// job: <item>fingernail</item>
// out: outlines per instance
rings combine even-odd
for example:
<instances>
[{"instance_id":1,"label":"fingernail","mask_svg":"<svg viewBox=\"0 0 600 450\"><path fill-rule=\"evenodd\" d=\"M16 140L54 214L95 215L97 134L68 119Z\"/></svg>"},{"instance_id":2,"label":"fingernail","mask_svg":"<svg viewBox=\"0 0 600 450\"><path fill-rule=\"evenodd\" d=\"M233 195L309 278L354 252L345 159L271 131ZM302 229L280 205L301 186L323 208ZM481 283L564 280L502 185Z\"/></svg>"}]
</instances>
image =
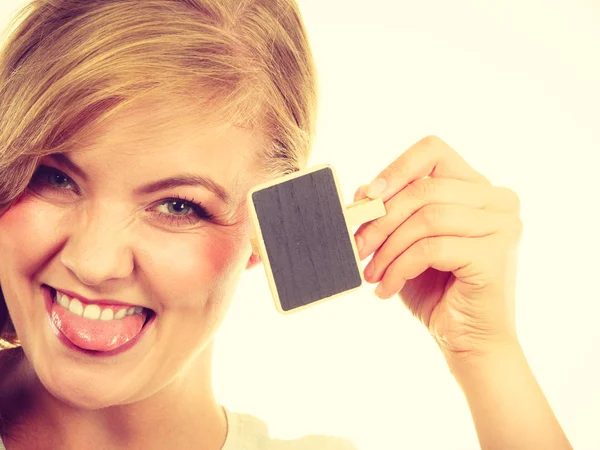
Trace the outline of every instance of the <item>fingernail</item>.
<instances>
[{"instance_id":1,"label":"fingernail","mask_svg":"<svg viewBox=\"0 0 600 450\"><path fill-rule=\"evenodd\" d=\"M372 279L375 269L373 261L370 261L364 271L364 276L367 281L369 281Z\"/></svg>"},{"instance_id":2,"label":"fingernail","mask_svg":"<svg viewBox=\"0 0 600 450\"><path fill-rule=\"evenodd\" d=\"M377 287L374 292L377 297L382 298L383 298L384 290L382 283L379 283L377 286Z\"/></svg>"},{"instance_id":3,"label":"fingernail","mask_svg":"<svg viewBox=\"0 0 600 450\"><path fill-rule=\"evenodd\" d=\"M387 185L386 181L382 178L378 178L370 183L366 190L366 194L371 198L376 198L381 196L384 192Z\"/></svg>"}]
</instances>

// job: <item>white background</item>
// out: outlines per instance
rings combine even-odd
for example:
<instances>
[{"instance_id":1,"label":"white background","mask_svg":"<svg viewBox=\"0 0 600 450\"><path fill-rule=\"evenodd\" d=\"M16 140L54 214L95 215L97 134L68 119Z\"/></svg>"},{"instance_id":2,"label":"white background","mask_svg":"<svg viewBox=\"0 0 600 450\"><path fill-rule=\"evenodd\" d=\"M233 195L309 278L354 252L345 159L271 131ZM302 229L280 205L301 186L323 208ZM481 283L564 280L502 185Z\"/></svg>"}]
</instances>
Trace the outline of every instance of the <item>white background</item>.
<instances>
[{"instance_id":1,"label":"white background","mask_svg":"<svg viewBox=\"0 0 600 450\"><path fill-rule=\"evenodd\" d=\"M528 0L488 1L300 0L320 72L321 105L318 137L311 165L326 162L336 166L347 204L358 186L366 183L410 145L428 134L438 134L495 184L511 187L521 196L524 226L518 281L518 324L521 341L542 387L575 448L600 450L600 349L600 296L598 284L600 264L598 163L600 148L600 4L597 0L546 1ZM293 437L309 433L335 434L351 438L362 449L475 449L479 447L466 403L427 332L397 300L379 301L370 286L292 317L276 313L261 266L244 275L232 309L218 337L215 371L216 386L220 400L232 410L251 412L266 420L275 436ZM23 1L1 0L1 18Z\"/></svg>"}]
</instances>

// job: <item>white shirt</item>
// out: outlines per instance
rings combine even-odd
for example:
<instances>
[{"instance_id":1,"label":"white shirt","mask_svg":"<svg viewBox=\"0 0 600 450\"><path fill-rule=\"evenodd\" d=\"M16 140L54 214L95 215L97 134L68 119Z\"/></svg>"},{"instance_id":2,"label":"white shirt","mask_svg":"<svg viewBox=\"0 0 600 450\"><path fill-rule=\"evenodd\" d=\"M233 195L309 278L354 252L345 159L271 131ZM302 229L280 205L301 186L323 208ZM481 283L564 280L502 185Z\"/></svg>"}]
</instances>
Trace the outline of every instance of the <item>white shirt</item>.
<instances>
[{"instance_id":1,"label":"white shirt","mask_svg":"<svg viewBox=\"0 0 600 450\"><path fill-rule=\"evenodd\" d=\"M329 436L317 435L310 435L294 440L288 440L274 439L270 437L267 425L259 419L251 415L231 412L225 408L228 422L228 433L222 450L357 450L353 443L348 440ZM1 440L0 441L0 450L6 450Z\"/></svg>"},{"instance_id":2,"label":"white shirt","mask_svg":"<svg viewBox=\"0 0 600 450\"><path fill-rule=\"evenodd\" d=\"M296 440L288 440L272 439L269 434L267 426L264 422L253 416L246 414L233 413L225 409L227 416L229 427L228 434L222 450L358 450L351 441L335 437L320 435L309 435Z\"/></svg>"}]
</instances>

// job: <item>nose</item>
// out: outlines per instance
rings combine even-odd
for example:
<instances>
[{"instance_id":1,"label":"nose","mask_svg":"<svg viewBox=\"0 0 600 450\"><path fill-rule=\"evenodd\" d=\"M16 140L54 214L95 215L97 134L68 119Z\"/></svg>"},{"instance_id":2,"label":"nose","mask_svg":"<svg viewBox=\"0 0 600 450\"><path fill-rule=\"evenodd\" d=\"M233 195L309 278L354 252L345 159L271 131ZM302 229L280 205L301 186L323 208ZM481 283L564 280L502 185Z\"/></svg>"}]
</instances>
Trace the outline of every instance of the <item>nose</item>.
<instances>
[{"instance_id":1,"label":"nose","mask_svg":"<svg viewBox=\"0 0 600 450\"><path fill-rule=\"evenodd\" d=\"M127 278L134 270L134 258L130 239L131 233L130 226L132 219L114 219L115 215L107 212L96 214L84 214L80 215L70 229L71 231L60 254L60 261L84 284L90 286L97 286L106 281Z\"/></svg>"}]
</instances>

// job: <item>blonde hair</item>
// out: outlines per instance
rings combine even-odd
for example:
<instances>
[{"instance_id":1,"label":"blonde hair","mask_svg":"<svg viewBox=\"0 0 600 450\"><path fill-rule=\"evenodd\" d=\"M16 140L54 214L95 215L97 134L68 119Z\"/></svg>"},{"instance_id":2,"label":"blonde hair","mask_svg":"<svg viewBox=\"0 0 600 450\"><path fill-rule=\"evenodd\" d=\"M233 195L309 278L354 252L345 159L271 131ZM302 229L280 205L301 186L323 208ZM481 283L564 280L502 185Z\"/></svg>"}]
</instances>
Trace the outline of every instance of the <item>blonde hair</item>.
<instances>
[{"instance_id":1,"label":"blonde hair","mask_svg":"<svg viewBox=\"0 0 600 450\"><path fill-rule=\"evenodd\" d=\"M92 130L124 108L142 99L160 99L162 105L175 111L203 113L227 119L228 123L259 131L265 143L263 151L256 152L267 176L289 173L305 167L314 135L316 104L316 79L313 59L300 13L293 0L33 0L12 19L0 58L0 213L6 211L24 192L43 155L71 151L91 136ZM0 335L5 345L18 344L0 287Z\"/></svg>"}]
</instances>

